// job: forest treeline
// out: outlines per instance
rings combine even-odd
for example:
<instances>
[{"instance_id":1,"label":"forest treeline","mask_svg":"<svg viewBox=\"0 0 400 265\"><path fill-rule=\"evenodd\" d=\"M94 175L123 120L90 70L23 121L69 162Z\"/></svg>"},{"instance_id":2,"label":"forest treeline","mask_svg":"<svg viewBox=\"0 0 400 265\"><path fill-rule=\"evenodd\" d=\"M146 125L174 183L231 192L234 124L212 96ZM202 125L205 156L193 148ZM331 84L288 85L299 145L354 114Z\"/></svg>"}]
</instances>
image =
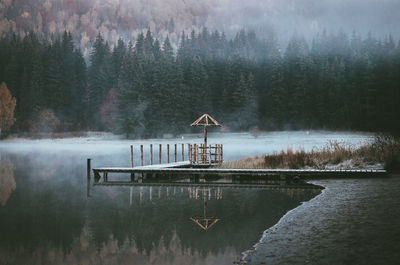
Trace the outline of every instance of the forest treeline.
<instances>
[{"instance_id":1,"label":"forest treeline","mask_svg":"<svg viewBox=\"0 0 400 265\"><path fill-rule=\"evenodd\" d=\"M315 37L310 45L300 34L294 34L284 51L280 50L276 37L272 32L267 39L259 39L254 32L239 31L234 38L229 39L221 32L204 30L200 32L182 33L178 50L174 51L168 38L161 42L153 37L151 32L139 33L134 43L125 43L121 38L112 49L99 33L93 45L87 63L68 32L52 41L40 40L33 32L22 39L14 35L7 36L0 39L0 82L4 81L17 102L15 112L16 122L12 128L14 132L97 130L111 131L133 137L153 137L190 132L189 124L203 113L208 113L232 131L242 131L257 127L262 130L303 129L319 129L385 131L398 130L398 118L400 114L400 44L396 44L391 36L382 40L370 35L364 38L355 32L349 35L342 32L334 34L321 33Z\"/></svg>"}]
</instances>

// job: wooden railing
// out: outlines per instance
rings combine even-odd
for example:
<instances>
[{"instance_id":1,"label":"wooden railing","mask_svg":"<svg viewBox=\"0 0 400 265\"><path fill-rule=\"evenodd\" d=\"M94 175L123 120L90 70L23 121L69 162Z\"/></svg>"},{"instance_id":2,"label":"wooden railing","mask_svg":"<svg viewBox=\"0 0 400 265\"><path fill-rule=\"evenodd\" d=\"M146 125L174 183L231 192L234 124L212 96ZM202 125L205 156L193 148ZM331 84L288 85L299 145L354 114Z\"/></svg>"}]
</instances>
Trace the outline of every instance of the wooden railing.
<instances>
[{"instance_id":1,"label":"wooden railing","mask_svg":"<svg viewBox=\"0 0 400 265\"><path fill-rule=\"evenodd\" d=\"M166 144L163 148L162 144L158 144L158 149L156 144L149 144L149 148L141 144L136 146L135 150L139 149L139 153L135 155L133 145L130 146L131 159L131 167L138 165L142 166L146 163L151 165L155 164L170 163L175 163L181 161L187 161L187 157L189 161L192 165L221 164L223 161L223 145L221 144L209 145L205 147L204 144L187 144L187 148L185 148L185 144ZM144 149L149 150L149 152L144 153ZM136 163L134 163L134 157L136 157Z\"/></svg>"},{"instance_id":2,"label":"wooden railing","mask_svg":"<svg viewBox=\"0 0 400 265\"><path fill-rule=\"evenodd\" d=\"M204 146L204 144L192 144L194 145L189 144L189 161L193 164L199 165L214 164L221 164L223 161L223 145L219 144Z\"/></svg>"}]
</instances>

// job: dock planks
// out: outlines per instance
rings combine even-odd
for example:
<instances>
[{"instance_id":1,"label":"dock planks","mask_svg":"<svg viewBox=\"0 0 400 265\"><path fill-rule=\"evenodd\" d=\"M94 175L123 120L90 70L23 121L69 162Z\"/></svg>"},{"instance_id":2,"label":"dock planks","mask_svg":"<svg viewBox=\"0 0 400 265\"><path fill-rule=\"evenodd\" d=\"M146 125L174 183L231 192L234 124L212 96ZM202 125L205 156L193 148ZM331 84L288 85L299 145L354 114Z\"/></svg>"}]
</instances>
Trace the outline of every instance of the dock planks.
<instances>
[{"instance_id":1,"label":"dock planks","mask_svg":"<svg viewBox=\"0 0 400 265\"><path fill-rule=\"evenodd\" d=\"M183 162L179 162L166 164L146 166L130 168L128 167L106 167L94 168L93 171L96 176L100 176L100 173L106 174L111 173L131 173L154 174L160 174L177 175L179 174L194 175L198 174L203 175L222 175L263 176L289 176L316 177L342 177L351 176L358 177L385 176L387 172L383 169L347 170L328 170L306 169L236 169L214 168L198 168L194 167L186 168L191 165L189 161L185 161Z\"/></svg>"}]
</instances>

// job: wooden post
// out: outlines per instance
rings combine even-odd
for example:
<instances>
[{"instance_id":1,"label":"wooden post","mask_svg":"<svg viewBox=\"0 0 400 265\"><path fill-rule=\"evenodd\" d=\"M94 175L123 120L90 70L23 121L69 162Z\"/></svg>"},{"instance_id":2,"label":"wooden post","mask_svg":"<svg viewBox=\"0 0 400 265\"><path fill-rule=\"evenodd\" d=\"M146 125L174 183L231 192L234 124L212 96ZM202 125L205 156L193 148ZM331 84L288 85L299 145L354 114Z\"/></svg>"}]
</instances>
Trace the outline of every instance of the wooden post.
<instances>
[{"instance_id":1,"label":"wooden post","mask_svg":"<svg viewBox=\"0 0 400 265\"><path fill-rule=\"evenodd\" d=\"M131 167L133 168L134 167L133 158L133 145L130 145L131 159Z\"/></svg>"},{"instance_id":2,"label":"wooden post","mask_svg":"<svg viewBox=\"0 0 400 265\"><path fill-rule=\"evenodd\" d=\"M131 168L135 167L134 166L133 155L133 145L130 145L131 159ZM131 182L135 181L134 180L134 173L131 173L130 179L131 177Z\"/></svg>"},{"instance_id":3,"label":"wooden post","mask_svg":"<svg viewBox=\"0 0 400 265\"><path fill-rule=\"evenodd\" d=\"M204 146L207 146L207 126L204 126Z\"/></svg>"},{"instance_id":4,"label":"wooden post","mask_svg":"<svg viewBox=\"0 0 400 265\"><path fill-rule=\"evenodd\" d=\"M184 155L184 144L182 144L182 149L181 147L182 151L181 149L182 153L181 151L182 155L182 161L184 161L185 160Z\"/></svg>"},{"instance_id":5,"label":"wooden post","mask_svg":"<svg viewBox=\"0 0 400 265\"><path fill-rule=\"evenodd\" d=\"M216 158L217 150L217 143L214 148L213 146L214 151L214 155L213 153L214 157L212 158L214 158L214 162L217 162Z\"/></svg>"},{"instance_id":6,"label":"wooden post","mask_svg":"<svg viewBox=\"0 0 400 265\"><path fill-rule=\"evenodd\" d=\"M217 164L218 161L219 148L219 144L216 144L215 147L214 159Z\"/></svg>"},{"instance_id":7,"label":"wooden post","mask_svg":"<svg viewBox=\"0 0 400 265\"><path fill-rule=\"evenodd\" d=\"M154 145L150 144L150 165L153 165L153 146Z\"/></svg>"},{"instance_id":8,"label":"wooden post","mask_svg":"<svg viewBox=\"0 0 400 265\"><path fill-rule=\"evenodd\" d=\"M169 150L169 144L167 144L167 163L170 163L170 150L169 152L170 148Z\"/></svg>"},{"instance_id":9,"label":"wooden post","mask_svg":"<svg viewBox=\"0 0 400 265\"><path fill-rule=\"evenodd\" d=\"M174 161L176 164L177 160L177 144L174 144Z\"/></svg>"},{"instance_id":10,"label":"wooden post","mask_svg":"<svg viewBox=\"0 0 400 265\"><path fill-rule=\"evenodd\" d=\"M210 144L209 149L209 164L211 164L212 157L211 146Z\"/></svg>"},{"instance_id":11,"label":"wooden post","mask_svg":"<svg viewBox=\"0 0 400 265\"><path fill-rule=\"evenodd\" d=\"M202 148L201 153L202 154L201 157L201 163L206 163L207 158L206 154L207 156L207 147L203 144L201 144L200 147Z\"/></svg>"},{"instance_id":12,"label":"wooden post","mask_svg":"<svg viewBox=\"0 0 400 265\"><path fill-rule=\"evenodd\" d=\"M195 161L195 150L194 152L195 145L193 145L195 144L191 145L191 158L192 156L191 160L192 158L192 163L196 162Z\"/></svg>"},{"instance_id":13,"label":"wooden post","mask_svg":"<svg viewBox=\"0 0 400 265\"><path fill-rule=\"evenodd\" d=\"M202 148L202 144L201 144L197 146L198 151L197 152L199 157L200 155L200 159L198 160L202 160L203 159L202 155L203 156Z\"/></svg>"},{"instance_id":14,"label":"wooden post","mask_svg":"<svg viewBox=\"0 0 400 265\"><path fill-rule=\"evenodd\" d=\"M196 149L195 151L196 157L196 162L198 165L199 161L198 157L199 155L199 147L196 143L195 147L196 146L195 150Z\"/></svg>"},{"instance_id":15,"label":"wooden post","mask_svg":"<svg viewBox=\"0 0 400 265\"><path fill-rule=\"evenodd\" d=\"M162 144L159 144L159 164L163 163L162 162Z\"/></svg>"},{"instance_id":16,"label":"wooden post","mask_svg":"<svg viewBox=\"0 0 400 265\"><path fill-rule=\"evenodd\" d=\"M90 186L91 170L91 158L88 158L87 161L87 197L90 197Z\"/></svg>"},{"instance_id":17,"label":"wooden post","mask_svg":"<svg viewBox=\"0 0 400 265\"><path fill-rule=\"evenodd\" d=\"M89 180L91 176L91 158L88 158L87 161L87 179Z\"/></svg>"},{"instance_id":18,"label":"wooden post","mask_svg":"<svg viewBox=\"0 0 400 265\"><path fill-rule=\"evenodd\" d=\"M219 159L218 157L219 162L222 161L222 146L223 145L219 144L219 149L218 153Z\"/></svg>"},{"instance_id":19,"label":"wooden post","mask_svg":"<svg viewBox=\"0 0 400 265\"><path fill-rule=\"evenodd\" d=\"M143 166L143 145L140 145L141 160L141 166Z\"/></svg>"},{"instance_id":20,"label":"wooden post","mask_svg":"<svg viewBox=\"0 0 400 265\"><path fill-rule=\"evenodd\" d=\"M192 162L193 163L195 163L196 159L195 158L195 148L196 144L193 144L191 147Z\"/></svg>"},{"instance_id":21,"label":"wooden post","mask_svg":"<svg viewBox=\"0 0 400 265\"><path fill-rule=\"evenodd\" d=\"M221 158L220 163L224 162L223 161L223 144L219 145L221 146L221 151L220 149L221 153Z\"/></svg>"},{"instance_id":22,"label":"wooden post","mask_svg":"<svg viewBox=\"0 0 400 265\"><path fill-rule=\"evenodd\" d=\"M188 150L189 162L192 163L192 151L191 144L188 144Z\"/></svg>"}]
</instances>

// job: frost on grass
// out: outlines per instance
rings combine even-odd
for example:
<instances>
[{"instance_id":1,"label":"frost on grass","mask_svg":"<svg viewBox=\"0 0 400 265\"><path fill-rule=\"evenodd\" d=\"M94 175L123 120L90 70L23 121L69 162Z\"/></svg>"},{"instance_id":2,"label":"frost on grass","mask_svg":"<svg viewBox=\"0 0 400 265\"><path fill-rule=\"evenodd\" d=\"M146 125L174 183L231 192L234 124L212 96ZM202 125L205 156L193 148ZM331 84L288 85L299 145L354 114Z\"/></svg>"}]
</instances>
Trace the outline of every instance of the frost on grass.
<instances>
[{"instance_id":1,"label":"frost on grass","mask_svg":"<svg viewBox=\"0 0 400 265\"><path fill-rule=\"evenodd\" d=\"M320 148L314 148L309 152L304 151L304 149L300 149L293 151L290 147L286 151L276 152L269 155L253 157L225 163L221 166L227 168L253 168L257 169L264 168L286 168L297 169L301 168L330 169L381 168L383 167L390 170L394 169L398 169L400 162L400 140L390 136L377 136L374 141L357 147L353 145L337 141L330 141L324 146Z\"/></svg>"}]
</instances>

